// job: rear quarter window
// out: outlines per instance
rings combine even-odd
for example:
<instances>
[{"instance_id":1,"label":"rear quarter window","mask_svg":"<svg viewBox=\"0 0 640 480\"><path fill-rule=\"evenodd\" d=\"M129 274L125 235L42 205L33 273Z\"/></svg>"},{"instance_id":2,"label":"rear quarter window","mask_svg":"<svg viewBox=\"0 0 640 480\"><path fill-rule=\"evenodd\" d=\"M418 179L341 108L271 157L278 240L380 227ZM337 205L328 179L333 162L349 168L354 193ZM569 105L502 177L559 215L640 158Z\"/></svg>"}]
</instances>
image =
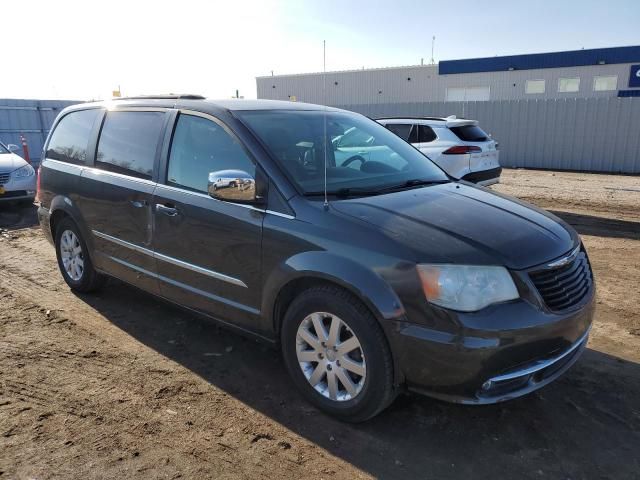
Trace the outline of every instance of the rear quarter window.
<instances>
[{"instance_id":1,"label":"rear quarter window","mask_svg":"<svg viewBox=\"0 0 640 480\"><path fill-rule=\"evenodd\" d=\"M151 179L154 167L156 152L164 121L165 112L129 111L112 111L107 113L99 138L95 166L101 169L145 179Z\"/></svg>"},{"instance_id":2,"label":"rear quarter window","mask_svg":"<svg viewBox=\"0 0 640 480\"><path fill-rule=\"evenodd\" d=\"M51 136L46 153L46 158L76 164L85 164L86 160L87 146L94 122L101 112L101 109L90 109L72 112L64 116L57 124Z\"/></svg>"},{"instance_id":3,"label":"rear quarter window","mask_svg":"<svg viewBox=\"0 0 640 480\"><path fill-rule=\"evenodd\" d=\"M432 142L437 139L437 137L433 129L426 125L418 125L418 143L427 143Z\"/></svg>"},{"instance_id":4,"label":"rear quarter window","mask_svg":"<svg viewBox=\"0 0 640 480\"><path fill-rule=\"evenodd\" d=\"M416 126L411 124L386 124L387 129L391 131L404 140L410 143L418 143L417 131Z\"/></svg>"},{"instance_id":5,"label":"rear quarter window","mask_svg":"<svg viewBox=\"0 0 640 480\"><path fill-rule=\"evenodd\" d=\"M475 125L463 125L465 126L453 127L449 128L460 140L470 142L483 142L488 140L489 136L479 127Z\"/></svg>"}]
</instances>

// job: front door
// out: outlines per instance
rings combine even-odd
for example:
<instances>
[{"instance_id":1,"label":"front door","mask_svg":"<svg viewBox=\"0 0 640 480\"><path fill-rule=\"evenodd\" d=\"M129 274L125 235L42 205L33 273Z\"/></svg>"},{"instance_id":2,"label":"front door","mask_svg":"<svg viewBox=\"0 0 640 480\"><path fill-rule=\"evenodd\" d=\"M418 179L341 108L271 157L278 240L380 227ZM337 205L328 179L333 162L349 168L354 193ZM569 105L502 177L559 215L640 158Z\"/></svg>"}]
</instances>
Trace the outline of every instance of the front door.
<instances>
[{"instance_id":1,"label":"front door","mask_svg":"<svg viewBox=\"0 0 640 480\"><path fill-rule=\"evenodd\" d=\"M224 170L242 170L255 177L256 166L237 138L214 118L201 114L181 112L177 117L167 163L166 174L161 177L153 198L154 220L153 243L162 296L243 328L255 329L258 325L261 296L261 249L263 212L250 206L213 199L207 194L209 173Z\"/></svg>"}]
</instances>

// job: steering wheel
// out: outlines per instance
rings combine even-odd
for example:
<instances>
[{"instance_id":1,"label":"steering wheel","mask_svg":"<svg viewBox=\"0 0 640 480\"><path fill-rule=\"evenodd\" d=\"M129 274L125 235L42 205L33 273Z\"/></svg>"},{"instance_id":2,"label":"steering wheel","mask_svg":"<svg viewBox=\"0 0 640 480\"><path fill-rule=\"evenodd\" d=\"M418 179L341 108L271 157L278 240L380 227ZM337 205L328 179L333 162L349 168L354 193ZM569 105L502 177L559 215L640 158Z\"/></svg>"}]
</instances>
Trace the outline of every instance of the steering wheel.
<instances>
[{"instance_id":1,"label":"steering wheel","mask_svg":"<svg viewBox=\"0 0 640 480\"><path fill-rule=\"evenodd\" d=\"M363 165L366 161L362 156L358 155L353 155L343 162L341 166L343 167L347 167L352 163L356 161L360 161Z\"/></svg>"}]
</instances>

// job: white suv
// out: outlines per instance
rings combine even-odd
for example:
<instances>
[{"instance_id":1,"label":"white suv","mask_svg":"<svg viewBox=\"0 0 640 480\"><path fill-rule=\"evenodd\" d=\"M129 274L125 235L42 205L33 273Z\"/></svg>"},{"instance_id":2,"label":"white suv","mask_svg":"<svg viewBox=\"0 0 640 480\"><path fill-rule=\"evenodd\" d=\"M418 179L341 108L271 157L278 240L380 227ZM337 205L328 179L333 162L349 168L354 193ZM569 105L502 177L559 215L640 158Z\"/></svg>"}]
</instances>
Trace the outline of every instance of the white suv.
<instances>
[{"instance_id":1,"label":"white suv","mask_svg":"<svg viewBox=\"0 0 640 480\"><path fill-rule=\"evenodd\" d=\"M498 144L478 126L478 122L474 120L459 119L454 116L443 118L436 117L414 118L382 118L377 121L415 147L444 170L448 174L452 177L483 185L498 184L501 171L499 160Z\"/></svg>"}]
</instances>

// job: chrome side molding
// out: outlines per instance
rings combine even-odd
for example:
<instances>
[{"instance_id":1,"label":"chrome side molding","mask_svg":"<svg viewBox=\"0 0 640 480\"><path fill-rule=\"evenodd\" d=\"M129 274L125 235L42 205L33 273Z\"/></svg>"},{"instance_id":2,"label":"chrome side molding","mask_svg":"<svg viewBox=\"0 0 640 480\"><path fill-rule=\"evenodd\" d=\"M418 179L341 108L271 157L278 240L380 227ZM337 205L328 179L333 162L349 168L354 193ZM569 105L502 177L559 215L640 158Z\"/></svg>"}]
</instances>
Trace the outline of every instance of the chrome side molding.
<instances>
[{"instance_id":1,"label":"chrome side molding","mask_svg":"<svg viewBox=\"0 0 640 480\"><path fill-rule=\"evenodd\" d=\"M208 269L159 253L155 252L151 250L98 231L92 230L93 235L121 246L171 264L183 268L190 270L203 275L241 287L249 288L242 280Z\"/></svg>"},{"instance_id":2,"label":"chrome side molding","mask_svg":"<svg viewBox=\"0 0 640 480\"><path fill-rule=\"evenodd\" d=\"M260 311L251 307L239 303L193 287L153 272L151 272L138 266L112 256L106 255L110 260L150 277L169 284L178 287L207 298L233 307L250 313L255 315L259 315Z\"/></svg>"}]
</instances>

